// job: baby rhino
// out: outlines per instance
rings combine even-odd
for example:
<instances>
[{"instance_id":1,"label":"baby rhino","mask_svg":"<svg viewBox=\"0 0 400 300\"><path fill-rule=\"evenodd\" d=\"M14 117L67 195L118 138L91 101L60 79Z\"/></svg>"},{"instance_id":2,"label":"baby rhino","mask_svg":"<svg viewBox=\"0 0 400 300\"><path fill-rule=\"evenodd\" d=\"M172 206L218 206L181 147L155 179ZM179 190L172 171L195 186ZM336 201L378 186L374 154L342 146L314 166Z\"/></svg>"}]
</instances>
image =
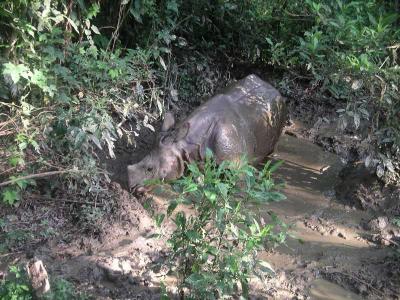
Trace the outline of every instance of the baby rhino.
<instances>
[{"instance_id":1,"label":"baby rhino","mask_svg":"<svg viewBox=\"0 0 400 300\"><path fill-rule=\"evenodd\" d=\"M197 108L184 120L175 126L174 118L171 113L166 113L158 140L158 145L142 160L136 164L128 166L128 184L130 189L139 192L145 191L143 184L146 179L176 179L183 175L185 167L185 162L202 161L205 157L205 151L208 147L214 154L217 163L225 160L238 161L244 154L252 164L259 164L267 156L272 153L282 131L286 118L286 109L284 99L276 89L255 75L250 75L245 78L236 82Z\"/></svg>"}]
</instances>

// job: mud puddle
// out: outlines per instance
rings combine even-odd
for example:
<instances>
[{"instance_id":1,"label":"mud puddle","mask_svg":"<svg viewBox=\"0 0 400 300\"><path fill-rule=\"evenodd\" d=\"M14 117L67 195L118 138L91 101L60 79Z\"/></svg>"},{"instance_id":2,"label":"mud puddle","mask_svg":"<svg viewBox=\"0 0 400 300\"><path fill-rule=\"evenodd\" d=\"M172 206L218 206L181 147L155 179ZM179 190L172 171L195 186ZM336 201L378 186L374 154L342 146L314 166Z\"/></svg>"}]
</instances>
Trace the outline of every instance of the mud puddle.
<instances>
[{"instance_id":1,"label":"mud puddle","mask_svg":"<svg viewBox=\"0 0 400 300\"><path fill-rule=\"evenodd\" d=\"M361 297L351 292L345 290L339 286L323 279L318 279L311 283L310 296L315 299L326 300L344 300L348 299L357 300L362 300Z\"/></svg>"},{"instance_id":2,"label":"mud puddle","mask_svg":"<svg viewBox=\"0 0 400 300\"><path fill-rule=\"evenodd\" d=\"M294 225L290 233L294 236L288 238L286 245L280 246L274 250L260 254L262 258L270 262L277 271L277 276L271 281L270 290L265 291L268 295L276 299L290 299L294 297L310 297L310 299L359 299L364 298L377 299L384 297L386 287L393 299L398 299L396 295L398 288L395 281L392 287L383 282L382 271L386 257L393 253L387 248L380 248L363 238L363 231L359 221L372 217L366 212L353 209L336 201L334 189L342 163L336 155L324 151L319 147L306 140L296 138L285 134L280 140L273 159L284 160L284 164L276 171L275 177L279 180L283 180L286 184L283 191L288 199L281 202L268 204L267 208L273 211L288 224ZM265 207L256 208L260 215L267 219Z\"/></svg>"}]
</instances>

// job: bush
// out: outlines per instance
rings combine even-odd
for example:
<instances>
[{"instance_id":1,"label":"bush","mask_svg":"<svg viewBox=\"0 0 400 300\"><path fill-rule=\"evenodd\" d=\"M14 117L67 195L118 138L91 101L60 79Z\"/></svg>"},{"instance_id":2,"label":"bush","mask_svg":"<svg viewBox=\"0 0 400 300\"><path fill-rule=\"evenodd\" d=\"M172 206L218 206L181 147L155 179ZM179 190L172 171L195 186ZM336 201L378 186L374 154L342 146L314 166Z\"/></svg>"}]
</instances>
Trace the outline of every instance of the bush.
<instances>
[{"instance_id":1,"label":"bush","mask_svg":"<svg viewBox=\"0 0 400 300\"><path fill-rule=\"evenodd\" d=\"M10 271L13 277L12 279L7 279L0 282L0 299L9 300L28 300L33 299L33 293L32 289L29 284L27 279L25 273L21 271L19 267L11 266Z\"/></svg>"},{"instance_id":2,"label":"bush","mask_svg":"<svg viewBox=\"0 0 400 300\"><path fill-rule=\"evenodd\" d=\"M17 266L10 266L10 273L7 278L0 282L0 299L5 300L24 300L37 299L33 290L30 284L25 271L21 270L21 268ZM51 290L43 295L43 299L53 300L74 299L79 300L88 299L85 295L77 293L73 285L69 281L59 278L51 282Z\"/></svg>"},{"instance_id":3,"label":"bush","mask_svg":"<svg viewBox=\"0 0 400 300\"><path fill-rule=\"evenodd\" d=\"M270 275L274 272L268 263L257 258L258 250L264 249L266 242L273 243L281 243L285 241L285 225L281 223L271 211L272 224L260 224L248 205L256 203L262 205L272 201L279 201L285 199L284 195L275 190L276 186L270 174L278 167L279 163L274 165L267 163L262 171L258 171L243 161L239 167L232 163L224 162L217 166L210 150L206 155L206 161L201 171L195 163L188 166L189 171L188 175L172 184L174 189L179 195L177 199L171 202L167 210L167 215L171 216L179 204L190 205L195 212L189 216L182 211L177 212L173 219L176 229L168 241L171 251L168 261L172 270L177 274L179 294L190 299L216 299L239 294L245 297L249 297L249 280L252 275L256 275L264 279L264 275ZM273 233L274 225L280 224L280 233ZM164 218L163 214L156 217L159 226Z\"/></svg>"},{"instance_id":4,"label":"bush","mask_svg":"<svg viewBox=\"0 0 400 300\"><path fill-rule=\"evenodd\" d=\"M154 115L146 112L145 107L154 104L160 114L163 108L155 82L154 72L149 69L149 51L139 49L108 51L102 48L104 38L92 21L99 11L98 4L93 4L87 9L77 7L75 11L62 12L61 8L65 9L64 1L49 1L44 4L39 1L14 1L1 3L0 10L12 29L11 46L6 47L7 56L2 71L5 80L1 87L3 100L0 104L0 135L3 139L0 166L5 171L0 174L4 179L7 174L11 183L2 192L3 203L13 204L21 198L21 192L31 185L35 185L35 178L65 173L70 180L63 181L71 190L98 191L104 177L96 162L96 149L105 150L110 157L114 157L114 141L124 136L131 140L130 135L138 131L141 125L150 126L147 120L154 119ZM138 118L137 127L132 129L125 126L126 121ZM79 12L80 18L75 15Z\"/></svg>"}]
</instances>

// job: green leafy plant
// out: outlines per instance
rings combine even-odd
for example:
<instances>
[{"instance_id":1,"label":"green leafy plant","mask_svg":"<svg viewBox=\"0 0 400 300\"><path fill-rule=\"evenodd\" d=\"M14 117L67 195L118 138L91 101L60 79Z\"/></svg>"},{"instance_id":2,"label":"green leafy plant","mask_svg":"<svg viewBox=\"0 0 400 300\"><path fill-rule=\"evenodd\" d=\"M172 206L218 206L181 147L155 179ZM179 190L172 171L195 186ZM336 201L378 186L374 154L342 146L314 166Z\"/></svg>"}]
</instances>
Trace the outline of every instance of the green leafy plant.
<instances>
[{"instance_id":1,"label":"green leafy plant","mask_svg":"<svg viewBox=\"0 0 400 300\"><path fill-rule=\"evenodd\" d=\"M34 292L30 284L25 271L24 271L18 266L10 266L9 271L9 275L2 281L0 281L0 299L9 300L25 300L36 299ZM52 290L43 295L43 299L52 300L68 300L66 299L81 300L88 299L85 295L80 293L76 292L74 286L68 281L62 278L58 278L52 281L50 285Z\"/></svg>"},{"instance_id":2,"label":"green leafy plant","mask_svg":"<svg viewBox=\"0 0 400 300\"><path fill-rule=\"evenodd\" d=\"M26 275L19 267L15 266L11 266L9 270L10 274L6 279L0 282L0 299L9 300L28 300L33 299L33 292L28 282Z\"/></svg>"},{"instance_id":3,"label":"green leafy plant","mask_svg":"<svg viewBox=\"0 0 400 300\"><path fill-rule=\"evenodd\" d=\"M68 299L77 300L84 300L89 298L84 294L82 294L76 291L72 283L62 278L57 278L57 279L51 282L51 290L47 293L44 295L44 299L49 300L70 300Z\"/></svg>"},{"instance_id":4,"label":"green leafy plant","mask_svg":"<svg viewBox=\"0 0 400 300\"><path fill-rule=\"evenodd\" d=\"M226 161L217 165L211 152L207 150L205 163L200 169L195 163L188 166L189 174L173 183L174 190L179 193L179 197L171 202L167 210L167 216L171 217L179 204L190 205L194 210L194 214L189 216L182 211L176 212L173 218L176 228L168 241L171 251L169 262L178 277L178 288L181 296L190 299L213 299L236 295L249 296L249 281L252 275L264 276L275 273L268 263L257 258L258 251L265 248L267 242L274 243L285 241L285 225L279 222L274 214L270 213L272 223L261 225L248 206L253 202L265 206L268 202L284 200L285 196L276 190L276 186L271 176L272 172L278 167L279 163L273 165L269 163L260 171L249 165L243 159L239 165ZM275 224L280 224L282 232L274 233L273 229ZM164 214L157 216L158 225L164 220Z\"/></svg>"},{"instance_id":5,"label":"green leafy plant","mask_svg":"<svg viewBox=\"0 0 400 300\"><path fill-rule=\"evenodd\" d=\"M0 87L0 134L4 148L0 161L0 168L5 171L0 173L0 181L3 185L1 192L1 201L6 204L15 205L23 198L23 190L36 182L31 178L40 178L50 171L65 176L60 182L71 191L77 191L81 194L94 195L108 179L99 168L95 151L103 151L111 157L115 157L114 144L117 139L125 136L132 143L132 136L137 136L144 120L144 126L152 127L147 120L155 118L152 114L145 111L144 107L155 104L159 114L163 111L163 106L159 99L159 90L155 87L153 71L149 67L152 55L150 50L142 49L124 51L104 48L104 37L94 21L100 11L100 7L97 3L85 5L83 1L66 9L66 1L55 0L44 3L40 1L13 1L0 3L0 11L2 16L11 29L0 42L7 55L0 59L0 71L4 80ZM145 116L133 129L123 125L128 121L136 118L142 109Z\"/></svg>"},{"instance_id":6,"label":"green leafy plant","mask_svg":"<svg viewBox=\"0 0 400 300\"><path fill-rule=\"evenodd\" d=\"M400 227L400 217L394 217L392 220L392 222L395 226Z\"/></svg>"}]
</instances>

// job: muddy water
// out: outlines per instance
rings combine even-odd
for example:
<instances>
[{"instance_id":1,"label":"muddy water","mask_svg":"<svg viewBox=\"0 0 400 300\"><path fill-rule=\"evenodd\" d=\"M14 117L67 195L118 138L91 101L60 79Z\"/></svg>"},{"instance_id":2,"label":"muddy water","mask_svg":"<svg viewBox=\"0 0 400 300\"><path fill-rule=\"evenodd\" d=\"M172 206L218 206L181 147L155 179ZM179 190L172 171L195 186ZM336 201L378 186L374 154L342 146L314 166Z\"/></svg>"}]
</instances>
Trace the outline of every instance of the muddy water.
<instances>
[{"instance_id":1,"label":"muddy water","mask_svg":"<svg viewBox=\"0 0 400 300\"><path fill-rule=\"evenodd\" d=\"M275 175L277 179L285 182L284 194L288 197L285 201L269 204L267 208L278 214L285 222L294 226L290 233L295 237L288 238L286 245L278 247L275 251L262 253L261 257L271 263L276 269L284 273L286 279L291 277L300 280L312 299L362 299L349 290L351 286L344 288L334 283L321 279L327 274L334 278L337 272L345 272L345 274L352 274L357 271L362 262L370 256L384 254L370 246L366 241L360 238L359 220L369 217L363 212L355 211L337 203L334 198L333 188L338 177L338 173L343 166L339 159L336 155L324 151L319 147L307 141L290 136L284 135L280 140L273 158L284 160L284 164L280 167ZM265 207L253 207L263 218L268 219ZM282 290L288 289L287 283L280 286ZM277 293L276 297L283 300L285 297Z\"/></svg>"},{"instance_id":2,"label":"muddy water","mask_svg":"<svg viewBox=\"0 0 400 300\"><path fill-rule=\"evenodd\" d=\"M310 291L310 295L313 299L328 300L341 300L348 299L361 300L361 297L349 291L347 291L339 286L328 281L323 279L316 279L311 285Z\"/></svg>"}]
</instances>

